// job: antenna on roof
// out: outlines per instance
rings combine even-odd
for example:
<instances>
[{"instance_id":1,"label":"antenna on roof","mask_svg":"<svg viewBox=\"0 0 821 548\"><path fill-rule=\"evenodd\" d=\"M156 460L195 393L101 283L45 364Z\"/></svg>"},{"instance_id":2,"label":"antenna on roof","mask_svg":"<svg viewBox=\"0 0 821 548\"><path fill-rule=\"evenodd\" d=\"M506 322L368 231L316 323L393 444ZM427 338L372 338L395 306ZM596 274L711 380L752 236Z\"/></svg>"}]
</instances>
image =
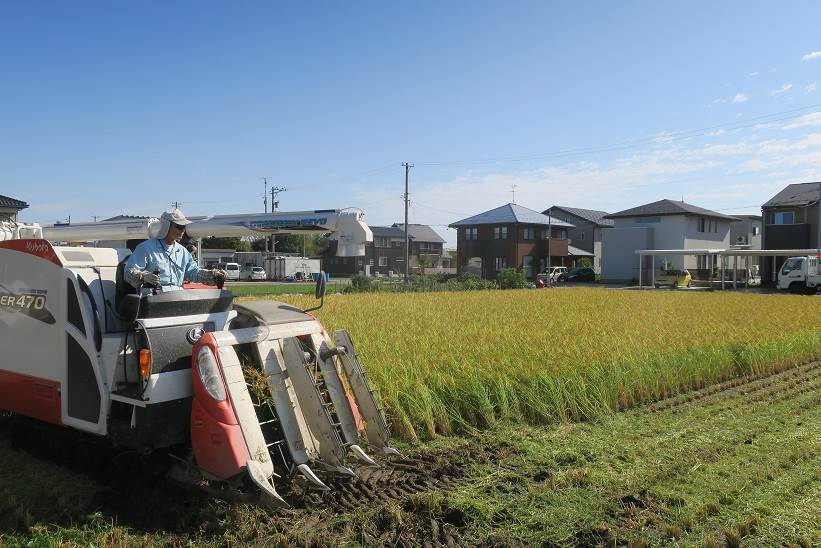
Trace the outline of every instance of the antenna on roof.
<instances>
[{"instance_id":1,"label":"antenna on roof","mask_svg":"<svg viewBox=\"0 0 821 548\"><path fill-rule=\"evenodd\" d=\"M511 186L512 200L512 204L515 204L515 191L517 186L516 184L512 184Z\"/></svg>"}]
</instances>

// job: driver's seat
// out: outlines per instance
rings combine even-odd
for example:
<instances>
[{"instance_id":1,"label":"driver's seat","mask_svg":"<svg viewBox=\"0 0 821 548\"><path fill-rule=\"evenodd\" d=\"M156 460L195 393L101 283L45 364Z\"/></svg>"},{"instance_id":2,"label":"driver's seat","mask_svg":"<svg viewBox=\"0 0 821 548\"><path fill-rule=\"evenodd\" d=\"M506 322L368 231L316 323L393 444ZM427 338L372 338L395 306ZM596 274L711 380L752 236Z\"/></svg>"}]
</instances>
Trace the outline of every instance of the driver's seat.
<instances>
[{"instance_id":1,"label":"driver's seat","mask_svg":"<svg viewBox=\"0 0 821 548\"><path fill-rule=\"evenodd\" d=\"M116 291L115 296L115 307L119 315L127 322L133 322L136 318L139 307L140 297L139 291L126 281L124 273L127 260L126 258L118 264L116 269L115 286Z\"/></svg>"}]
</instances>

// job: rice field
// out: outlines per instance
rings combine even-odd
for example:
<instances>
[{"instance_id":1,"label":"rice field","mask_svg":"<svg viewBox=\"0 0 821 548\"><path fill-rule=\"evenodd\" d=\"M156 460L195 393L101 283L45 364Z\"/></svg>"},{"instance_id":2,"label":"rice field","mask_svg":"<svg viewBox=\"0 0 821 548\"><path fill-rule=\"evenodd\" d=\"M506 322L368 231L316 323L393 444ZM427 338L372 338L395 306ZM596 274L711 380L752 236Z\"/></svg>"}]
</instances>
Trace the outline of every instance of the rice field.
<instances>
[{"instance_id":1,"label":"rice field","mask_svg":"<svg viewBox=\"0 0 821 548\"><path fill-rule=\"evenodd\" d=\"M441 434L465 432L489 427L500 421L529 424L584 420L735 377L774 372L821 357L821 299L812 297L734 293L642 292L577 288L545 291L522 290L419 294L361 294L329 296L317 316L329 330L346 328L351 334L372 384L377 387L394 435L412 443ZM293 296L282 299L307 307L314 299Z\"/></svg>"}]
</instances>

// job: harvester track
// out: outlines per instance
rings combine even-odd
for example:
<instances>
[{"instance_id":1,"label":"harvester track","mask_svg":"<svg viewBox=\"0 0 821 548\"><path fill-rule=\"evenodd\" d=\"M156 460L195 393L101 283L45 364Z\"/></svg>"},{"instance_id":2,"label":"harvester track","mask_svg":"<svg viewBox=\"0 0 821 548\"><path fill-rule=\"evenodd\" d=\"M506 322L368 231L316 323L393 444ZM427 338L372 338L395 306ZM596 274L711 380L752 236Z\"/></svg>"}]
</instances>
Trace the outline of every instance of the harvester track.
<instances>
[{"instance_id":1,"label":"harvester track","mask_svg":"<svg viewBox=\"0 0 821 548\"><path fill-rule=\"evenodd\" d=\"M355 468L356 477L330 476L322 479L330 487L330 491L301 490L297 485L287 499L296 507L309 508L323 507L341 512L346 512L360 508L364 505L381 503L400 500L408 495L435 490L446 490L456 486L465 473L460 465L428 456L421 456L417 458L396 459L385 462L378 466L364 465Z\"/></svg>"}]
</instances>

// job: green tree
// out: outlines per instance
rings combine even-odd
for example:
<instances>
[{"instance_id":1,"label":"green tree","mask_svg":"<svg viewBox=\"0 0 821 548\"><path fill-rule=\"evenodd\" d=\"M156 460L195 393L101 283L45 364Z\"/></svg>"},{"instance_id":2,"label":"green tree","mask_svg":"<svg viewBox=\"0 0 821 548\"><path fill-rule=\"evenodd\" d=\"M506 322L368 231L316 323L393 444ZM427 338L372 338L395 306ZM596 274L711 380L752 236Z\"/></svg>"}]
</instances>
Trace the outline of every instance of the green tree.
<instances>
[{"instance_id":1,"label":"green tree","mask_svg":"<svg viewBox=\"0 0 821 548\"><path fill-rule=\"evenodd\" d=\"M592 262L589 257L581 257L577 262L577 266L581 268L592 268Z\"/></svg>"},{"instance_id":2,"label":"green tree","mask_svg":"<svg viewBox=\"0 0 821 548\"><path fill-rule=\"evenodd\" d=\"M506 289L523 288L528 287L529 284L523 273L517 269L512 267L508 267L499 271L497 275L497 281L501 289Z\"/></svg>"},{"instance_id":3,"label":"green tree","mask_svg":"<svg viewBox=\"0 0 821 548\"><path fill-rule=\"evenodd\" d=\"M232 249L236 251L251 251L251 247L250 243L239 238L215 237L208 237L203 239L202 244L203 249Z\"/></svg>"}]
</instances>

